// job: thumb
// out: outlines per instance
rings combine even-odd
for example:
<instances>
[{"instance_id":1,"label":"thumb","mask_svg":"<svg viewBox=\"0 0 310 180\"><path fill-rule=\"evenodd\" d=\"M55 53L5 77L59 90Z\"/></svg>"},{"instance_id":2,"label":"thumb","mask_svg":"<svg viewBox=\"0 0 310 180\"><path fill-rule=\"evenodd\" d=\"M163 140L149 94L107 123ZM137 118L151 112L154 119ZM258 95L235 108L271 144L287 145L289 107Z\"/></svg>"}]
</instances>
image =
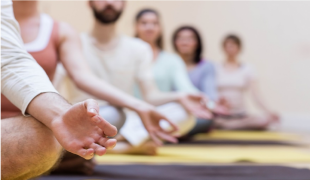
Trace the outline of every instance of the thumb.
<instances>
[{"instance_id":1,"label":"thumb","mask_svg":"<svg viewBox=\"0 0 310 180\"><path fill-rule=\"evenodd\" d=\"M160 119L165 121L169 123L172 128L171 132L169 133L171 133L175 132L179 130L179 128L176 124L171 121L166 117L165 116L160 114Z\"/></svg>"},{"instance_id":2,"label":"thumb","mask_svg":"<svg viewBox=\"0 0 310 180\"><path fill-rule=\"evenodd\" d=\"M84 106L87 110L88 114L92 116L98 115L99 111L99 106L97 102L98 101L96 101L92 99L89 99L83 102Z\"/></svg>"}]
</instances>

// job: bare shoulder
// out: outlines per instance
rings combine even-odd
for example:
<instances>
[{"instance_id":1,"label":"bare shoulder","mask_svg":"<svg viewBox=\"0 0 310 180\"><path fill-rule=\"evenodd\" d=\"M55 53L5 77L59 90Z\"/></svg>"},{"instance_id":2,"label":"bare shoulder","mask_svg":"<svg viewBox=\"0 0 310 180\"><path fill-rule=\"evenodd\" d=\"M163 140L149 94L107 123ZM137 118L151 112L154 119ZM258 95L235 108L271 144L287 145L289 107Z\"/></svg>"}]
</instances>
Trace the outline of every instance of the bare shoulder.
<instances>
[{"instance_id":1,"label":"bare shoulder","mask_svg":"<svg viewBox=\"0 0 310 180\"><path fill-rule=\"evenodd\" d=\"M78 32L69 24L65 22L60 22L58 23L59 25L59 35L61 39L74 38L78 38Z\"/></svg>"}]
</instances>

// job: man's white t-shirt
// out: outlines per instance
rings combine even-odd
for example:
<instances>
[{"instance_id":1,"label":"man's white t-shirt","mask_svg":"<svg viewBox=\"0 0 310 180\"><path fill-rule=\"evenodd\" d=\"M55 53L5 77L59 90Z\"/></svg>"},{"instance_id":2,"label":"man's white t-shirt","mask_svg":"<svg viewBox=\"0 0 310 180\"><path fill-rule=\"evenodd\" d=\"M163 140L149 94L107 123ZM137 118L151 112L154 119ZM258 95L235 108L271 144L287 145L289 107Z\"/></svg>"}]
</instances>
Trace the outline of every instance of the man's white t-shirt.
<instances>
[{"instance_id":1,"label":"man's white t-shirt","mask_svg":"<svg viewBox=\"0 0 310 180\"><path fill-rule=\"evenodd\" d=\"M130 37L123 35L119 35L114 41L110 47L101 48L96 45L96 40L87 33L81 33L81 39L83 50L84 56L93 73L102 80L107 82L121 90L131 95L134 95L134 88L135 84L145 81L151 81L153 80L151 68L152 64L152 51L150 46L145 42L137 38ZM71 82L67 79L67 86L68 92L69 97L68 98L70 102L74 103L90 98L96 98L80 90ZM99 100L100 105L107 103Z\"/></svg>"}]
</instances>

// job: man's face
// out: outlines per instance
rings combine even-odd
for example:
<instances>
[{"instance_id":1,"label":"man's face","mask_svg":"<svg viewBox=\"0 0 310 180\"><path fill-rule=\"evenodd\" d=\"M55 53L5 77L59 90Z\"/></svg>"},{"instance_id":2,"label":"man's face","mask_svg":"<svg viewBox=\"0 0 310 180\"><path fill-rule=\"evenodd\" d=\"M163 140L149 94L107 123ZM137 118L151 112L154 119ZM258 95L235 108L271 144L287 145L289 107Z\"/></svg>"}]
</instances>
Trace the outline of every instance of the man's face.
<instances>
[{"instance_id":1,"label":"man's face","mask_svg":"<svg viewBox=\"0 0 310 180\"><path fill-rule=\"evenodd\" d=\"M102 0L100 1L89 1L90 7L92 8L93 12L94 15L97 20L103 24L111 24L116 22L119 18L122 13L124 6L124 1L120 0Z\"/></svg>"}]
</instances>

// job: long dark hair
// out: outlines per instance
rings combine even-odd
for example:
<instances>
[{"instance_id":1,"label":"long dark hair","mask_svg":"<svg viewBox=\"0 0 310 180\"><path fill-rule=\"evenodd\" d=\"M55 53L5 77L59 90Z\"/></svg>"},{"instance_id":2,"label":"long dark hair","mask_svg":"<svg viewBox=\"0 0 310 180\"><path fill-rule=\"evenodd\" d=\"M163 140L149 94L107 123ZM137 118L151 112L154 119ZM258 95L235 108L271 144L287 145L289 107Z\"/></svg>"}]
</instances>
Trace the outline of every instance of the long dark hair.
<instances>
[{"instance_id":1,"label":"long dark hair","mask_svg":"<svg viewBox=\"0 0 310 180\"><path fill-rule=\"evenodd\" d=\"M160 16L159 14L156 10L152 9L144 9L140 10L137 14L135 18L135 22L137 23L143 15L147 13L151 13L155 14L158 18L159 20ZM162 32L157 39L156 41L156 45L161 49L163 49L163 39ZM136 36L137 37L139 37L137 33Z\"/></svg>"},{"instance_id":2,"label":"long dark hair","mask_svg":"<svg viewBox=\"0 0 310 180\"><path fill-rule=\"evenodd\" d=\"M202 58L203 45L202 42L201 37L197 29L191 26L181 26L174 32L173 37L173 44L174 50L178 52L178 50L176 46L176 40L179 33L184 30L189 30L193 32L195 36L197 42L197 46L195 52L194 61L196 64L200 62Z\"/></svg>"}]
</instances>

